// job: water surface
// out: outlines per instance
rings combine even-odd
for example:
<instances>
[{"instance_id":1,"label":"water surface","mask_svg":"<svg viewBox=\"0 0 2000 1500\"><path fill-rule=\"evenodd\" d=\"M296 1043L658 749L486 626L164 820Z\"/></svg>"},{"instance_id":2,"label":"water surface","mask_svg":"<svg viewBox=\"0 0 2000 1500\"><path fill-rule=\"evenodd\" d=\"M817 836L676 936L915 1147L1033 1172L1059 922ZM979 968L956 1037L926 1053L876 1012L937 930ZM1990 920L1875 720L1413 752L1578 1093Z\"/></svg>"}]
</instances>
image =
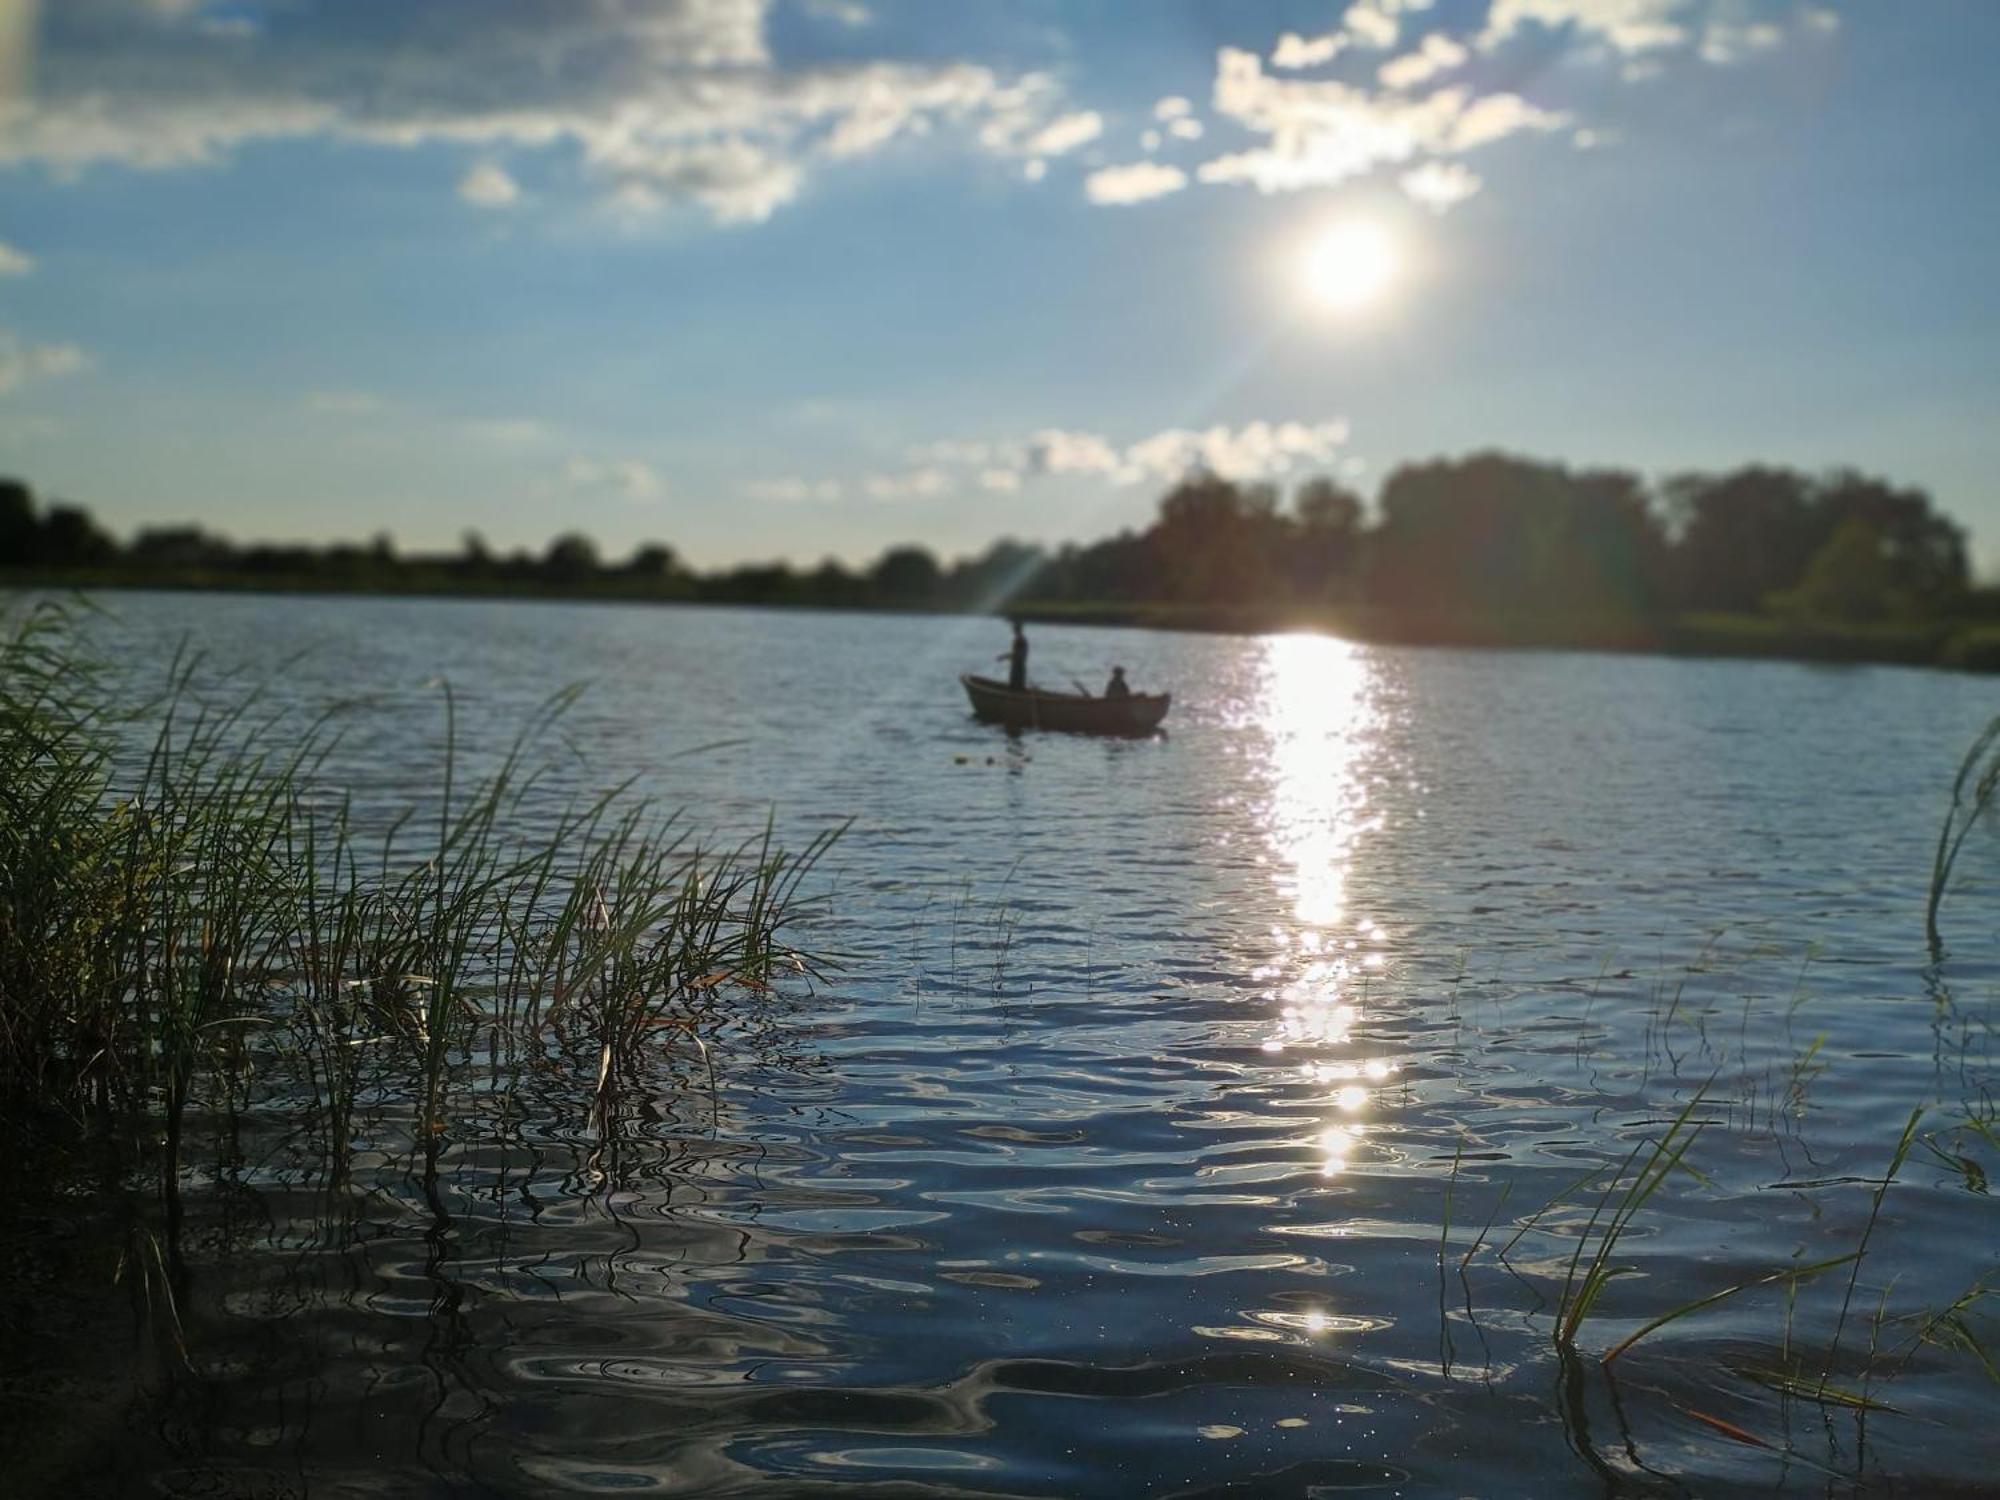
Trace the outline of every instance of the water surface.
<instances>
[{"instance_id":1,"label":"water surface","mask_svg":"<svg viewBox=\"0 0 2000 1500\"><path fill-rule=\"evenodd\" d=\"M1166 738L1134 744L1005 735L971 722L954 679L1006 645L991 621L706 609L128 595L113 606L134 671L182 631L305 709L364 694L333 771L369 804L391 807L433 785L447 678L473 758L491 754L546 694L587 679L555 780L582 789L628 777L721 835L855 821L820 874L831 900L800 940L841 964L810 996L773 997L770 1028L724 1061L722 1090L663 1096L613 1148L560 1099L534 1100L505 1130L451 1141L433 1179L386 1147L336 1186L253 1125L232 1169L192 1199L191 1372L150 1371L144 1396L62 1433L81 1463L110 1446L125 1481L169 1494L1515 1495L1976 1490L1990 1479L1992 1386L1971 1359L1913 1340L1911 1320L1995 1269L1992 1203L1937 1151L1916 1150L1888 1195L1832 1368L1895 1409L1865 1413L1776 1391L1743 1372L1823 1364L1847 1275L1745 1294L1660 1330L1603 1375L1596 1357L1651 1316L1739 1281L1854 1249L1904 1120L1922 1104L1928 1133L1992 1104L1993 858L1977 838L1945 922L1955 955L1938 974L1921 943L1931 846L1959 754L1996 706L1989 681L1896 669L1376 648L1305 636L1255 639L1050 629L1034 632L1034 676L1100 682L1112 662L1177 695ZM1551 1343L1553 1306L1593 1198L1580 1189L1496 1255L1544 1204L1652 1137L1701 1089L1699 1143L1619 1247L1623 1266L1572 1360Z\"/></svg>"}]
</instances>

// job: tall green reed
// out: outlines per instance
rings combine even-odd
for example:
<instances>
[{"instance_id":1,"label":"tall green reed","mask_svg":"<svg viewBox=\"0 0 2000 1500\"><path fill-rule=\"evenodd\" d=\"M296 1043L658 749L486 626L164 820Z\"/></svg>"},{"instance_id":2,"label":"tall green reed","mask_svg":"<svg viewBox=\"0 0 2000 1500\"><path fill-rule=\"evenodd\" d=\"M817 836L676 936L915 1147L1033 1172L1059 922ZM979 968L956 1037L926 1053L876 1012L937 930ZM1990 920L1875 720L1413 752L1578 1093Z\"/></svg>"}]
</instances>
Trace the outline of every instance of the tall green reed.
<instances>
[{"instance_id":1,"label":"tall green reed","mask_svg":"<svg viewBox=\"0 0 2000 1500\"><path fill-rule=\"evenodd\" d=\"M765 995L778 972L816 972L782 937L808 905L802 885L839 830L786 853L771 833L718 852L621 785L595 795L558 797L535 756L576 695L564 692L535 713L485 777L462 784L457 704L448 691L434 815L363 818L325 775L344 721L340 712L301 722L237 683L215 688L199 656L177 655L159 694L136 700L87 652L75 609L41 604L18 614L0 637L0 1113L60 1116L75 1126L122 1132L156 1162L171 1207L189 1109L243 1098L260 1072L292 1079L339 1165L360 1097L400 1102L419 1140L435 1143L464 1109L528 1061L568 1076L600 1129L613 1129L618 1083L644 1076L681 1039L698 1051L714 1087L711 1039Z\"/></svg>"}]
</instances>

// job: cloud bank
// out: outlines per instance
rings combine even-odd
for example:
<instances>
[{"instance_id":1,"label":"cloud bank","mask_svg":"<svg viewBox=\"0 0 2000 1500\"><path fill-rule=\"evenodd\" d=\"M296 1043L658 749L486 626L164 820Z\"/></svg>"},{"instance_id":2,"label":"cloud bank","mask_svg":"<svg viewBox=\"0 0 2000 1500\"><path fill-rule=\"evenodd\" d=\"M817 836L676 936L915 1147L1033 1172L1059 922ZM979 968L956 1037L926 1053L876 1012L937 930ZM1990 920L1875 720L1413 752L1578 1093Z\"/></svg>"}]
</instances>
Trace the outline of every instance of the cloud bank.
<instances>
[{"instance_id":1,"label":"cloud bank","mask_svg":"<svg viewBox=\"0 0 2000 1500\"><path fill-rule=\"evenodd\" d=\"M322 138L388 149L440 146L479 153L458 187L467 202L497 209L519 198L504 153L549 152L628 209L693 204L721 222L760 221L796 197L814 172L932 132L956 130L977 148L1002 156L1058 155L1094 138L1103 122L1090 111L1061 112L1059 91L1042 75L1009 78L976 63L876 59L780 62L766 45L767 0L443 0L377 5L236 0L225 8L194 0L64 0L43 15L32 97L0 97L0 164L34 163L68 175L106 164L155 171L215 163L259 144ZM866 21L862 9L848 6L842 20Z\"/></svg>"}]
</instances>

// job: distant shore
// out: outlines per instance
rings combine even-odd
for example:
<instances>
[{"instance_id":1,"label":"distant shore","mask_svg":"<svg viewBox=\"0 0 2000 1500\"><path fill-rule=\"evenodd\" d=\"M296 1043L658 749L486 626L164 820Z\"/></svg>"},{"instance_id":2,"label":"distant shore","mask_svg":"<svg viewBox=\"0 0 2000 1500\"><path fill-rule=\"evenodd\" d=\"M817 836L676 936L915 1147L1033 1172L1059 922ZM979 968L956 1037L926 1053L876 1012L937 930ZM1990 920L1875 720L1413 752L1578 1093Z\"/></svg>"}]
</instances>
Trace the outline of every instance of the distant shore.
<instances>
[{"instance_id":1,"label":"distant shore","mask_svg":"<svg viewBox=\"0 0 2000 1500\"><path fill-rule=\"evenodd\" d=\"M1365 605L1300 605L1242 606L1131 602L1016 601L996 610L951 609L928 601L791 596L779 598L662 588L648 579L599 578L582 585L420 576L395 581L150 571L142 577L106 570L47 573L0 571L0 590L81 592L166 592L432 598L492 601L636 603L829 610L858 613L1015 615L1032 623L1247 635L1312 630L1372 644L1508 650L1576 650L1658 655L1916 666L1975 672L2000 672L2000 623L1947 617L1862 624L1823 622L1746 614L1694 614L1672 617L1406 612Z\"/></svg>"}]
</instances>

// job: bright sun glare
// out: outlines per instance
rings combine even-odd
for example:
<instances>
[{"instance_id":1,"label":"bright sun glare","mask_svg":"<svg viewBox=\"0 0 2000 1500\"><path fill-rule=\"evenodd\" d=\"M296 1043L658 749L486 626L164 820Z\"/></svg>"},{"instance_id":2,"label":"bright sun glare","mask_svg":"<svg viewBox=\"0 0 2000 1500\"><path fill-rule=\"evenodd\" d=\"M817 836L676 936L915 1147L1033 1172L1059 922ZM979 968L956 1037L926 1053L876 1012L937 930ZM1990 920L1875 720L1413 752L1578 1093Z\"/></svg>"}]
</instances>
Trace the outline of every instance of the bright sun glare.
<instances>
[{"instance_id":1,"label":"bright sun glare","mask_svg":"<svg viewBox=\"0 0 2000 1500\"><path fill-rule=\"evenodd\" d=\"M1337 223L1317 235L1308 245L1302 264L1304 284L1316 303L1336 312L1357 312L1379 301L1396 279L1400 268L1399 248L1392 236L1377 223L1362 218Z\"/></svg>"}]
</instances>

